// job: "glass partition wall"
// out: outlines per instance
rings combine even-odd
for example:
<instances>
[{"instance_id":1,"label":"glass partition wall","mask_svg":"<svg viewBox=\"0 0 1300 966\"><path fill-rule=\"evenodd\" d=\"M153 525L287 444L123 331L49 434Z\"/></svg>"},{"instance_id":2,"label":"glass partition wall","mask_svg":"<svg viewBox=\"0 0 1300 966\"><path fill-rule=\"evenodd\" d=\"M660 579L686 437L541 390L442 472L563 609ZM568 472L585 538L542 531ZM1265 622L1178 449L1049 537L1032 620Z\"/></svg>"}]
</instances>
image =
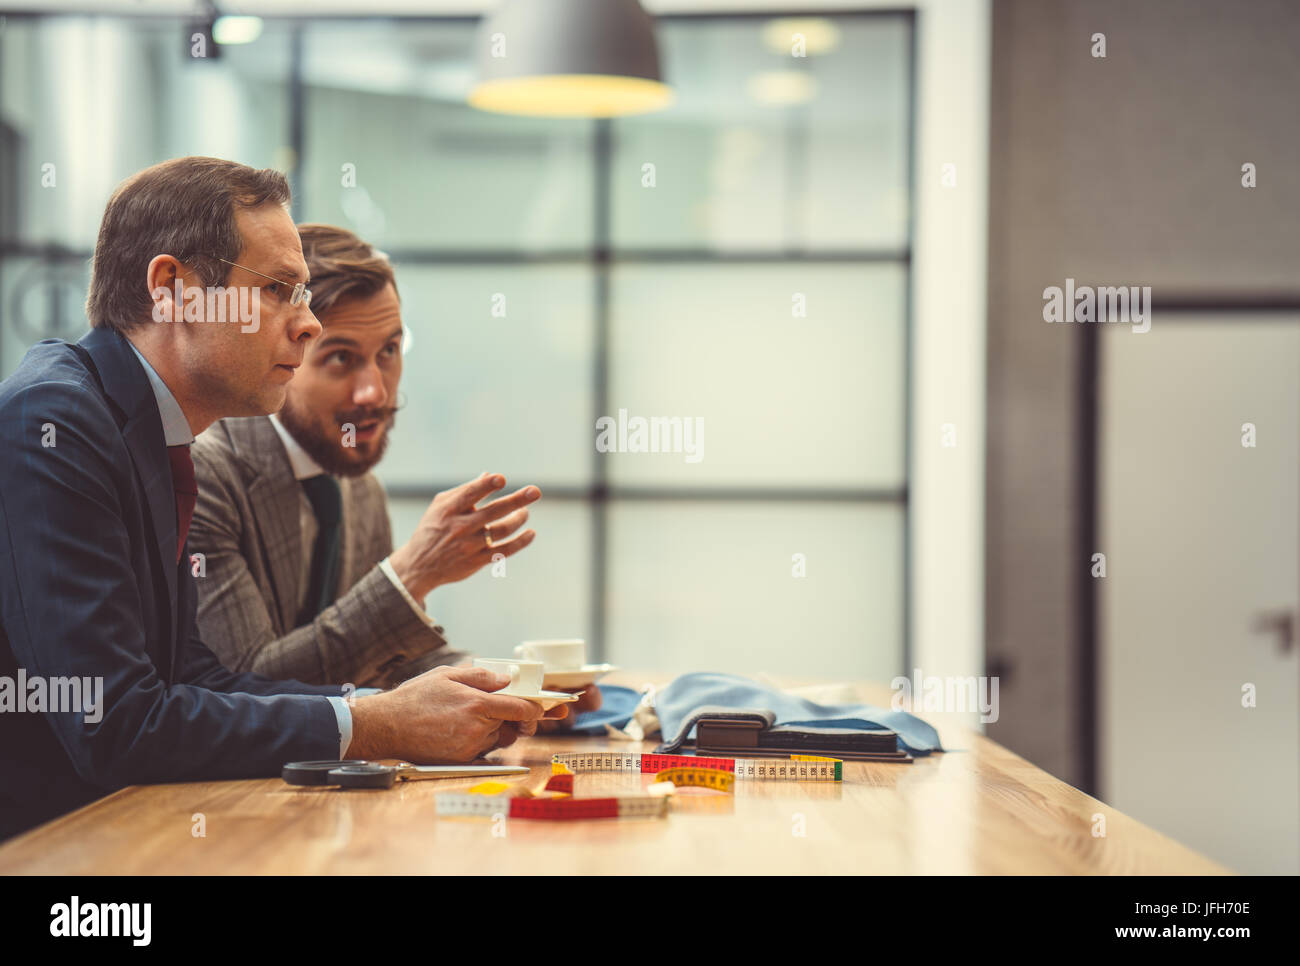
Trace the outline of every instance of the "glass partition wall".
<instances>
[{"instance_id":1,"label":"glass partition wall","mask_svg":"<svg viewBox=\"0 0 1300 966\"><path fill-rule=\"evenodd\" d=\"M830 48L793 57L788 30L766 15L660 17L658 42L675 103L659 114L608 121L523 119L475 112L463 102L472 80L473 19L267 19L258 40L194 59L186 22L145 17L9 16L0 34L0 374L8 374L36 339L80 336L90 253L105 200L121 178L166 157L203 153L285 170L293 180L295 218L347 226L389 254L395 266L409 334L397 427L378 474L390 493L395 539L404 541L433 493L490 469L545 491L531 518L538 541L499 569L433 592L427 604L457 647L497 656L524 638L586 636L594 658L645 670L769 672L888 680L905 668L908 524L907 476L913 18L905 13L861 12L819 18ZM616 451L632 448L638 418L683 431L664 452L599 451L599 419L611 417Z\"/></svg>"}]
</instances>

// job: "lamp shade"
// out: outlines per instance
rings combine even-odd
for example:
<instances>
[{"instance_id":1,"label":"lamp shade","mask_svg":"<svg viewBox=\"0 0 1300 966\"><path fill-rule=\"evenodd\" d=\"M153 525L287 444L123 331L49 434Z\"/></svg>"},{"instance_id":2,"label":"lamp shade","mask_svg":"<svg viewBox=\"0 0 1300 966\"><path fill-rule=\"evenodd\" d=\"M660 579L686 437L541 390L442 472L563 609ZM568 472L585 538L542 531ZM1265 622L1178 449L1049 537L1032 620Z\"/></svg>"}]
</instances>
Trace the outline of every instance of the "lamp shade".
<instances>
[{"instance_id":1,"label":"lamp shade","mask_svg":"<svg viewBox=\"0 0 1300 966\"><path fill-rule=\"evenodd\" d=\"M609 117L643 113L663 108L673 101L672 89L662 82L653 21L636 0L507 0L481 23L476 40L478 80L467 101L474 108L501 113L559 117Z\"/></svg>"}]
</instances>

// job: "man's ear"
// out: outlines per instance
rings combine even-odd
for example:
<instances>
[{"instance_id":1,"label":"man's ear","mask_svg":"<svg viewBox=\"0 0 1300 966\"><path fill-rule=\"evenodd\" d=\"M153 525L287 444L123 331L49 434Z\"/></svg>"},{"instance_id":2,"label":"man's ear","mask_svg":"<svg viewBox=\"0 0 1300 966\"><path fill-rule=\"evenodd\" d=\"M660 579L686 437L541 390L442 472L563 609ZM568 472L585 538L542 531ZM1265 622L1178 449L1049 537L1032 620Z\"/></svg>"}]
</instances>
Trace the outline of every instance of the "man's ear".
<instances>
[{"instance_id":1,"label":"man's ear","mask_svg":"<svg viewBox=\"0 0 1300 966\"><path fill-rule=\"evenodd\" d=\"M182 277L186 271L185 265L172 255L161 254L153 257L147 267L147 279L150 290L159 287L171 288L178 277Z\"/></svg>"},{"instance_id":2,"label":"man's ear","mask_svg":"<svg viewBox=\"0 0 1300 966\"><path fill-rule=\"evenodd\" d=\"M183 284L181 277L184 267L177 259L169 255L157 255L150 262L147 268L147 285L153 305L152 317L155 322L182 321L182 308L181 304Z\"/></svg>"}]
</instances>

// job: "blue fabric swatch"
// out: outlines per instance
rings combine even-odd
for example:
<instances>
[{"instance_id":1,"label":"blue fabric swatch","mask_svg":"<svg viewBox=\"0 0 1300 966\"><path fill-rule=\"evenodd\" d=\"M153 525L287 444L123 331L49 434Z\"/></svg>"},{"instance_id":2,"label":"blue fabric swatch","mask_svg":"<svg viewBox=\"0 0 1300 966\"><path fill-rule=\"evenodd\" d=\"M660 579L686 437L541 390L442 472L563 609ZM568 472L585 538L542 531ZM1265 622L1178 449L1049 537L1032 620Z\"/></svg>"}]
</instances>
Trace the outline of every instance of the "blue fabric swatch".
<instances>
[{"instance_id":1,"label":"blue fabric swatch","mask_svg":"<svg viewBox=\"0 0 1300 966\"><path fill-rule=\"evenodd\" d=\"M913 755L922 756L942 750L937 730L911 713L878 708L870 705L822 705L775 690L743 677L718 673L706 672L682 675L656 693L656 706L664 742L671 742L694 711L708 705L737 708L770 710L776 717L776 725L814 724L823 726L867 730L889 729L899 736L900 746ZM575 723L573 734L604 735L606 723L620 729L627 724L640 699L639 691L621 686L599 686L604 702L599 710L580 714Z\"/></svg>"},{"instance_id":2,"label":"blue fabric swatch","mask_svg":"<svg viewBox=\"0 0 1300 966\"><path fill-rule=\"evenodd\" d=\"M640 700L639 692L631 688L612 685L597 686L602 696L602 706L599 710L583 712L578 715L570 733L582 735L597 735L602 736L606 735L605 725L609 724L617 728L623 728L629 721Z\"/></svg>"},{"instance_id":3,"label":"blue fabric swatch","mask_svg":"<svg viewBox=\"0 0 1300 966\"><path fill-rule=\"evenodd\" d=\"M682 675L656 694L656 707L664 742L672 742L695 709L709 705L741 709L764 709L774 713L777 725L810 725L867 730L890 729L898 735L900 746L917 757L942 750L937 730L911 713L882 709L869 705L822 705L778 691L742 677L718 673L707 672Z\"/></svg>"}]
</instances>

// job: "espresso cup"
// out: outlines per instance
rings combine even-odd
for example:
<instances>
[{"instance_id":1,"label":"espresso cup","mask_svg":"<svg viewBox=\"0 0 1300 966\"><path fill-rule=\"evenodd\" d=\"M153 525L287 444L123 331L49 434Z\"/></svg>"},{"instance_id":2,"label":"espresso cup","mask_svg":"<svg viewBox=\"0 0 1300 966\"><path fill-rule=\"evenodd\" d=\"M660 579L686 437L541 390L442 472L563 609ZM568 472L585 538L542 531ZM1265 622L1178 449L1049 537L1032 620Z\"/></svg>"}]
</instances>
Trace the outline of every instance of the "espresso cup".
<instances>
[{"instance_id":1,"label":"espresso cup","mask_svg":"<svg viewBox=\"0 0 1300 966\"><path fill-rule=\"evenodd\" d=\"M529 660L476 658L473 663L475 667L479 667L511 677L509 685L495 693L504 694L535 695L541 692L545 668L542 662Z\"/></svg>"},{"instance_id":2,"label":"espresso cup","mask_svg":"<svg viewBox=\"0 0 1300 966\"><path fill-rule=\"evenodd\" d=\"M543 662L547 671L566 671L582 669L586 662L585 639L555 639L549 640L526 641L515 647L514 652L516 657L526 660Z\"/></svg>"}]
</instances>

